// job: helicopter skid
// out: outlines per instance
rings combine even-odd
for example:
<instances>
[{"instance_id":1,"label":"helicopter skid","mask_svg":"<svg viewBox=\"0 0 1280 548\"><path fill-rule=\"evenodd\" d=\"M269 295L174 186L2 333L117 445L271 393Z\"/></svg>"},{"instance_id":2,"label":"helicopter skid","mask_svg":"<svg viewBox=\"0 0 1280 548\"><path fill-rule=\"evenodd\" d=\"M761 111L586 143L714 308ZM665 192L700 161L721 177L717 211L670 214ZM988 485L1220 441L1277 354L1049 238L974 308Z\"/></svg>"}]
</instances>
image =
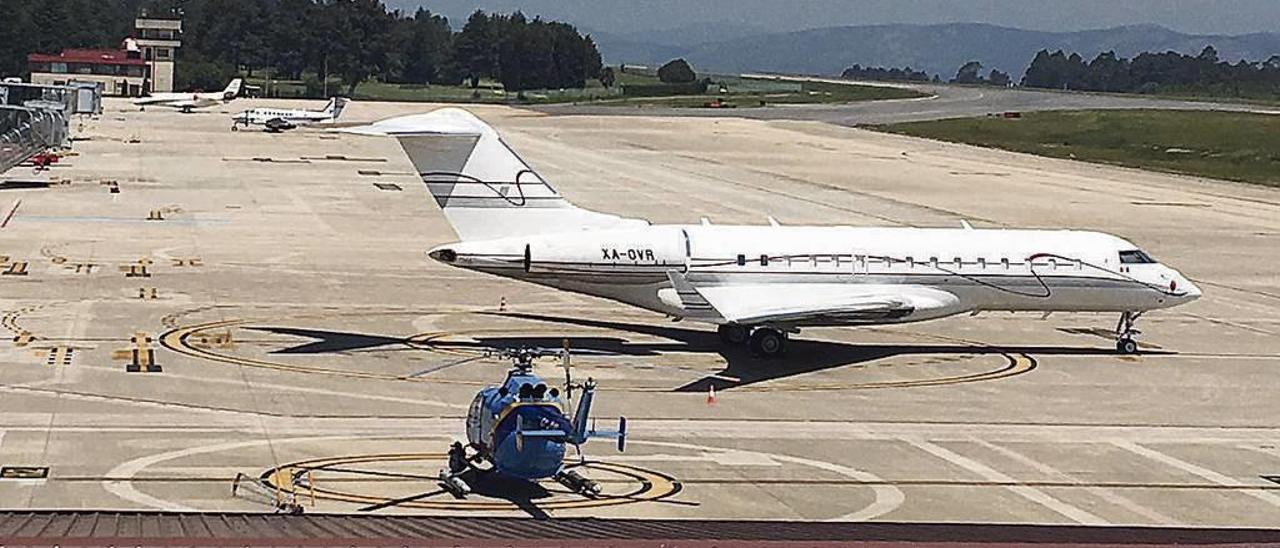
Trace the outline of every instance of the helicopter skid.
<instances>
[{"instance_id":1,"label":"helicopter skid","mask_svg":"<svg viewBox=\"0 0 1280 548\"><path fill-rule=\"evenodd\" d=\"M458 499L464 499L471 491L470 486L458 476L447 470L442 469L439 473L438 477L439 481L438 485L447 492Z\"/></svg>"},{"instance_id":2,"label":"helicopter skid","mask_svg":"<svg viewBox=\"0 0 1280 548\"><path fill-rule=\"evenodd\" d=\"M598 484L573 470L559 472L554 478L560 484L576 493L593 498L600 495L601 490Z\"/></svg>"}]
</instances>

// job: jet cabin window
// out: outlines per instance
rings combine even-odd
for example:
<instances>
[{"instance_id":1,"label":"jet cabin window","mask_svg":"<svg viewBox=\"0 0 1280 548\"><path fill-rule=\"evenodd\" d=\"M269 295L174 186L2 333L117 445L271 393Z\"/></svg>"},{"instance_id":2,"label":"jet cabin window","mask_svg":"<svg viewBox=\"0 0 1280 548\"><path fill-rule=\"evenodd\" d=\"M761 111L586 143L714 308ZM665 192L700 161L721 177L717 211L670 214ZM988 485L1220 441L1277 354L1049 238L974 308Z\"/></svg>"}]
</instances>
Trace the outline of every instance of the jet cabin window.
<instances>
[{"instance_id":1,"label":"jet cabin window","mask_svg":"<svg viewBox=\"0 0 1280 548\"><path fill-rule=\"evenodd\" d=\"M1140 250L1125 250L1119 252L1120 264L1152 264L1157 262L1151 256Z\"/></svg>"}]
</instances>

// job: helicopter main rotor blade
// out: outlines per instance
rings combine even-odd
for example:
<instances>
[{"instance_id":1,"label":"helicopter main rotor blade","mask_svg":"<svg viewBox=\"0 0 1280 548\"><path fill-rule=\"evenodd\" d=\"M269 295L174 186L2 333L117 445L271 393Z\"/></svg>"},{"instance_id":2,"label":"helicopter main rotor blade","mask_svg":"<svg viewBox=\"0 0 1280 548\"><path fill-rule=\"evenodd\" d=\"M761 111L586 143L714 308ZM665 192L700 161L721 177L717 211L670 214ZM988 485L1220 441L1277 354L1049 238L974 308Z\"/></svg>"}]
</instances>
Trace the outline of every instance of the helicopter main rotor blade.
<instances>
[{"instance_id":1,"label":"helicopter main rotor blade","mask_svg":"<svg viewBox=\"0 0 1280 548\"><path fill-rule=\"evenodd\" d=\"M420 377L432 373L460 365L483 359L488 356L481 355L434 366L402 377L402 379L407 379Z\"/></svg>"}]
</instances>

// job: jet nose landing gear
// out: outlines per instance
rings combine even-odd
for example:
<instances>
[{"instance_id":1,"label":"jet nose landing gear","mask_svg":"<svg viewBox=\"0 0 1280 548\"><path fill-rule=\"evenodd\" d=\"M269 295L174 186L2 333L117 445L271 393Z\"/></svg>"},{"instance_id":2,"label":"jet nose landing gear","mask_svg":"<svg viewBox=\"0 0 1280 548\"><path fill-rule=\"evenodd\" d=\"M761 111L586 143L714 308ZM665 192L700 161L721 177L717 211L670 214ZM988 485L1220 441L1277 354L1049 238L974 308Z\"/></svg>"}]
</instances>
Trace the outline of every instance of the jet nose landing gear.
<instances>
[{"instance_id":1,"label":"jet nose landing gear","mask_svg":"<svg viewBox=\"0 0 1280 548\"><path fill-rule=\"evenodd\" d=\"M1134 327L1136 320L1141 316L1141 312L1123 312L1116 329L1117 338L1116 345L1117 352L1123 354L1137 354L1139 348L1135 338L1141 332Z\"/></svg>"}]
</instances>

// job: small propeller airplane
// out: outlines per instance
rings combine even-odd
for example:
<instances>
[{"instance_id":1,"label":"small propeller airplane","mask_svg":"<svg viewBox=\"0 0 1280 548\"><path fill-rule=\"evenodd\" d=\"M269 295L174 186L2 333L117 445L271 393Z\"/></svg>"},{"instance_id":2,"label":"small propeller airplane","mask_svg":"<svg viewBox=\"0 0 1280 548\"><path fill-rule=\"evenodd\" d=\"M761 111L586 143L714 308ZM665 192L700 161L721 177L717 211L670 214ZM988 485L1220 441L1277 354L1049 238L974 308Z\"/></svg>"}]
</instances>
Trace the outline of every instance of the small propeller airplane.
<instances>
[{"instance_id":1,"label":"small propeller airplane","mask_svg":"<svg viewBox=\"0 0 1280 548\"><path fill-rule=\"evenodd\" d=\"M595 497L600 494L600 485L565 465L566 448L573 445L581 462L586 462L580 447L593 437L616 439L619 452L625 450L627 421L621 417L617 430L598 430L587 424L596 389L595 381L589 378L585 383L575 384L570 377L569 351L534 348L497 350L498 354L514 362L501 385L486 387L478 392L469 409L466 421L467 445L455 441L448 453L448 467L438 472L439 486L457 498L465 498L472 490L463 478L466 473L495 474L532 482L550 478L581 496ZM535 358L560 355L565 370L564 401L558 388L551 388L533 372ZM576 389L582 391L573 418L566 416L566 409L572 405L572 392Z\"/></svg>"},{"instance_id":2,"label":"small propeller airplane","mask_svg":"<svg viewBox=\"0 0 1280 548\"><path fill-rule=\"evenodd\" d=\"M244 111L232 117L231 131L237 131L241 125L247 128L253 125L262 125L267 132L277 133L296 128L300 125L306 125L336 121L341 114L349 99L343 97L332 97L323 109L317 111L301 109L257 108Z\"/></svg>"}]
</instances>

